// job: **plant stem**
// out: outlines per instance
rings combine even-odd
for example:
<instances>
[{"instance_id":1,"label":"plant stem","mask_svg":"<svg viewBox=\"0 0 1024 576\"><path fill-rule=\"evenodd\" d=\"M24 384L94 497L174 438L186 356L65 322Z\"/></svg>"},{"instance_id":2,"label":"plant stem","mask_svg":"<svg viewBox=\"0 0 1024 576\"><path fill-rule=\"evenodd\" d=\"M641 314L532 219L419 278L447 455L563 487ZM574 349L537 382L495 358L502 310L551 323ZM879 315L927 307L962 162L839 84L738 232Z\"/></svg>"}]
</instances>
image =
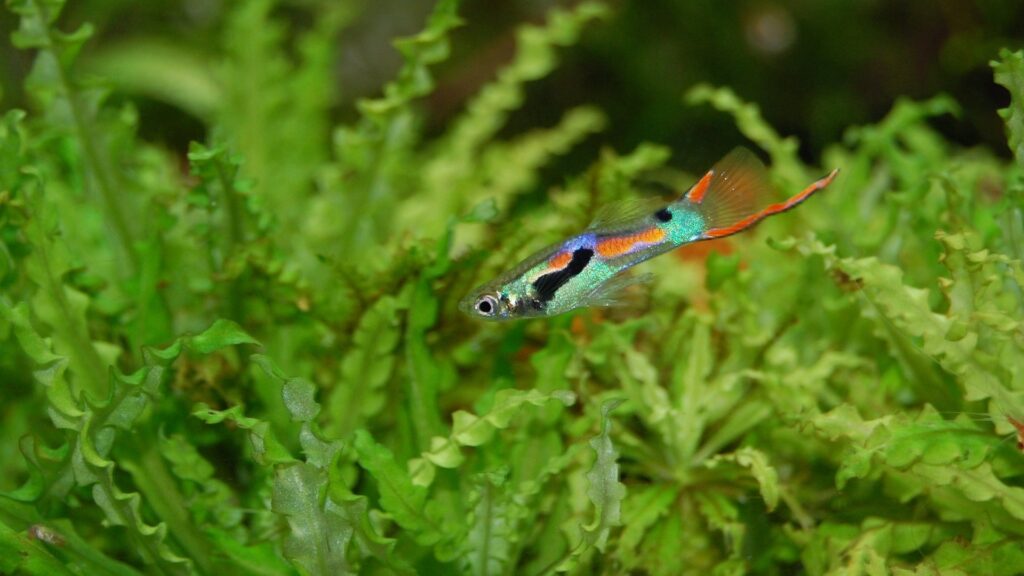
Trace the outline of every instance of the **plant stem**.
<instances>
[{"instance_id":1,"label":"plant stem","mask_svg":"<svg viewBox=\"0 0 1024 576\"><path fill-rule=\"evenodd\" d=\"M244 240L244 225L242 207L239 202L238 195L232 176L225 171L224 163L228 161L226 157L223 162L215 162L218 177L221 182L221 189L224 200L224 207L227 232L227 240L222 261L222 268L230 256L236 251L236 247ZM226 296L230 316L233 320L242 321L241 297L238 287L237 279L231 279L226 290Z\"/></svg>"},{"instance_id":2,"label":"plant stem","mask_svg":"<svg viewBox=\"0 0 1024 576\"><path fill-rule=\"evenodd\" d=\"M113 481L112 473L108 469L98 472L99 482L93 486L94 500L98 500L97 495L109 502L113 512L117 513L117 520L123 525L129 528L126 531L130 538L133 546L141 557L161 574L174 575L187 574L187 570L181 565L172 564L163 558L154 543L153 539L143 537L136 524L141 522L141 518L136 516L129 501L117 497L118 490Z\"/></svg>"},{"instance_id":3,"label":"plant stem","mask_svg":"<svg viewBox=\"0 0 1024 576\"><path fill-rule=\"evenodd\" d=\"M106 378L108 368L95 349L89 336L86 326L76 321L71 304L68 300L64 285L60 282L59 273L55 274L49 248L49 240L41 220L41 215L37 213L34 217L36 221L29 233L40 261L42 276L40 286L59 312L60 321L53 319L51 328L71 347L68 351L72 361L72 368L80 382L80 388L95 398L105 398L109 390Z\"/></svg>"},{"instance_id":4,"label":"plant stem","mask_svg":"<svg viewBox=\"0 0 1024 576\"><path fill-rule=\"evenodd\" d=\"M210 561L211 552L206 540L189 516L188 507L181 505L186 502L169 472L163 459L153 443L140 443L133 437L130 443L133 459L122 463L123 467L130 472L137 487L156 514L167 525L169 534L180 544L184 552L196 565L198 572L206 574L214 574L215 570Z\"/></svg>"},{"instance_id":5,"label":"plant stem","mask_svg":"<svg viewBox=\"0 0 1024 576\"><path fill-rule=\"evenodd\" d=\"M53 46L57 43L51 27L45 24L51 20L46 4L37 0L34 3L42 20L48 45L41 54L52 58L63 97L66 101L72 118L75 136L81 148L89 172L92 176L103 200L107 214L112 222L119 243L128 261L131 275L137 273L139 265L134 247L132 234L115 192L115 178L110 167L109 159L103 157L96 148L94 142L99 139L91 134L86 112L82 108L72 83Z\"/></svg>"}]
</instances>

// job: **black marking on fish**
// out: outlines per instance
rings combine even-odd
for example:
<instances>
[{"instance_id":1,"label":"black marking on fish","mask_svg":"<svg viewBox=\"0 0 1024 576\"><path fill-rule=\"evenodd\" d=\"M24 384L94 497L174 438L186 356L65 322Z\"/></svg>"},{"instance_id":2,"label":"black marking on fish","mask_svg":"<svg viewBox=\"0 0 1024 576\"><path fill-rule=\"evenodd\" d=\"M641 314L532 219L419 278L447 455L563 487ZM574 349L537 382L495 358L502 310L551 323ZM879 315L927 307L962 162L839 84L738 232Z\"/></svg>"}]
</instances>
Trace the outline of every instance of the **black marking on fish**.
<instances>
[{"instance_id":1,"label":"black marking on fish","mask_svg":"<svg viewBox=\"0 0 1024 576\"><path fill-rule=\"evenodd\" d=\"M673 216L671 212L666 208L662 208L654 213L654 217L661 222L668 222L672 220Z\"/></svg>"},{"instance_id":2,"label":"black marking on fish","mask_svg":"<svg viewBox=\"0 0 1024 576\"><path fill-rule=\"evenodd\" d=\"M571 261L563 269L545 274L533 282L533 286L537 294L537 298L540 303L545 303L553 299L558 290L571 279L583 271L592 259L594 252L589 248L579 248L573 252Z\"/></svg>"}]
</instances>

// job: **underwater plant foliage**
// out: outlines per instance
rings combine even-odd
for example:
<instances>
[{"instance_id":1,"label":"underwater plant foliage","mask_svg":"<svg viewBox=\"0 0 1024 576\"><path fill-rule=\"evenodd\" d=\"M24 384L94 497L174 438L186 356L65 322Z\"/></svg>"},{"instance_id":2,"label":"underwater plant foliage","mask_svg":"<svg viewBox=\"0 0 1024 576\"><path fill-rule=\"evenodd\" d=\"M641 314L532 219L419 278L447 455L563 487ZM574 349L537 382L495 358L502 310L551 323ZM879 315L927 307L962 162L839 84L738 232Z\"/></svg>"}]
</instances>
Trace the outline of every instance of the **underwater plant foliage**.
<instances>
[{"instance_id":1,"label":"underwater plant foliage","mask_svg":"<svg viewBox=\"0 0 1024 576\"><path fill-rule=\"evenodd\" d=\"M726 116L768 162L780 198L837 167L842 171L829 190L742 236L666 255L643 265L655 280L620 306L498 326L475 321L456 309L465 292L536 249L582 230L601 205L652 193L638 182L660 177L681 190L698 177L671 168L671 150L655 142L597 153L584 170L551 178L545 171L609 125L600 106L565 109L555 123L509 134L509 119L525 105L528 85L552 73L588 29L617 16L607 5L589 2L551 10L544 21L519 27L514 55L439 129L428 129L422 106L463 22L457 0L437 1L420 32L396 41L401 67L381 91L339 120L332 74L335 41L355 16L345 3L294 3L288 9L315 11L314 23L292 34L275 0L232 3L219 31L223 60L198 71L183 60L165 70L179 80L148 85L200 119L210 135L182 157L140 136L139 112L117 87L82 71L81 53L95 29L62 27L63 0L7 0L19 23L11 42L33 60L24 85L29 110L6 109L0 127L0 574L718 574L1018 574L1024 572L1024 461L1011 419L1024 419L1024 52L1001 51L992 61L994 80L1011 94L1002 116L1010 152L955 146L930 124L961 109L951 97L897 101L881 122L851 128L812 165L733 89L703 84L682 95L678 106ZM107 59L99 68L115 75L140 63ZM140 51L155 66L167 54Z\"/></svg>"}]
</instances>

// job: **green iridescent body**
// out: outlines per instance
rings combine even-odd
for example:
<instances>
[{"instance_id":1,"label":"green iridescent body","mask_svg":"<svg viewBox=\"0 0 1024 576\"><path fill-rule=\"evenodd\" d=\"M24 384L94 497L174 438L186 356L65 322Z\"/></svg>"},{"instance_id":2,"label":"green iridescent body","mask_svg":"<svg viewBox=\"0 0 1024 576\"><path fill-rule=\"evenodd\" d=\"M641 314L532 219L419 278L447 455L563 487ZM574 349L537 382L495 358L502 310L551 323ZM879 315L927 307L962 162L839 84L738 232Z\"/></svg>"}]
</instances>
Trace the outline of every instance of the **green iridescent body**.
<instances>
[{"instance_id":1,"label":"green iridescent body","mask_svg":"<svg viewBox=\"0 0 1024 576\"><path fill-rule=\"evenodd\" d=\"M660 222L651 214L639 217L632 222L624 222L610 228L592 227L580 235L536 253L534 257L481 288L482 292L491 290L506 297L518 312L517 317L548 316L562 313L586 305L605 305L611 303L610 299L624 286L617 284L607 284L622 272L642 262L697 239L705 228L699 214L682 202L665 208L674 216L669 222ZM588 263L579 273L568 278L542 306L538 305L542 296L534 283L552 270L551 261L558 254L572 254L581 249L594 251ZM643 244L625 253L603 256L599 246L611 239L629 238L654 228L664 232L664 239L656 243Z\"/></svg>"},{"instance_id":2,"label":"green iridescent body","mask_svg":"<svg viewBox=\"0 0 1024 576\"><path fill-rule=\"evenodd\" d=\"M790 209L830 183L836 172L818 181L785 202L755 210L760 197L770 189L763 165L749 152L739 149L722 160L679 200L657 209L634 206L627 208L615 207L605 210L583 233L539 251L516 267L471 292L459 305L463 310L472 315L489 319L506 319L556 315L581 307L613 304L617 294L640 279L621 275L624 271L644 261L688 243L723 237L746 229L767 216Z\"/></svg>"}]
</instances>

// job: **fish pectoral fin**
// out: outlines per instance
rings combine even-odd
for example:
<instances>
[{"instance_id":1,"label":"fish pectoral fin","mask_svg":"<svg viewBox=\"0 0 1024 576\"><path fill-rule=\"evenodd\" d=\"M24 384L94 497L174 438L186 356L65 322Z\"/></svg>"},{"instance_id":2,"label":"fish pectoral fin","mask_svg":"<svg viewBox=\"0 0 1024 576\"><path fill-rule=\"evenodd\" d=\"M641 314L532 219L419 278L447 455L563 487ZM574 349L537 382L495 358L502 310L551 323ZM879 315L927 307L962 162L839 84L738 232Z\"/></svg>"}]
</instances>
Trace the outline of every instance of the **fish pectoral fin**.
<instances>
[{"instance_id":1,"label":"fish pectoral fin","mask_svg":"<svg viewBox=\"0 0 1024 576\"><path fill-rule=\"evenodd\" d=\"M583 306L610 307L622 304L627 290L631 287L650 283L654 274L646 273L638 275L619 275L612 278L591 291L586 297Z\"/></svg>"}]
</instances>

